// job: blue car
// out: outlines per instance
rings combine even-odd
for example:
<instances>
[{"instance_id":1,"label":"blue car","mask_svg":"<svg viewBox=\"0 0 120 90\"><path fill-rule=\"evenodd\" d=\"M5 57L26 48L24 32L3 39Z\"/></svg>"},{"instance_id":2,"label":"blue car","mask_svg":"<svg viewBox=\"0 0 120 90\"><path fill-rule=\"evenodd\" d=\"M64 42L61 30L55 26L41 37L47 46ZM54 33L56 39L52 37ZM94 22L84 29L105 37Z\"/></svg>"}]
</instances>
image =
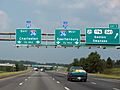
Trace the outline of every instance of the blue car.
<instances>
[{"instance_id":1,"label":"blue car","mask_svg":"<svg viewBox=\"0 0 120 90\"><path fill-rule=\"evenodd\" d=\"M68 74L67 75L67 79L68 81L77 80L86 82L87 80L87 73L82 67L78 66L72 66L69 70Z\"/></svg>"}]
</instances>

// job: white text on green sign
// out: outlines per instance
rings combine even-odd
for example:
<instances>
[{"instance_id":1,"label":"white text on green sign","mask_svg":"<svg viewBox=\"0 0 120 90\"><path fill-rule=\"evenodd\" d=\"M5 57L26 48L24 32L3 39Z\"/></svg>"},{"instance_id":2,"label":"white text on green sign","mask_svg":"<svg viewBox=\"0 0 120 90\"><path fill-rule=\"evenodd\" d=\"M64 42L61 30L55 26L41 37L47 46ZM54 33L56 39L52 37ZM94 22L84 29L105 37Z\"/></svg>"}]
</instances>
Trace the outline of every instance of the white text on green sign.
<instances>
[{"instance_id":1,"label":"white text on green sign","mask_svg":"<svg viewBox=\"0 0 120 90\"><path fill-rule=\"evenodd\" d=\"M62 29L59 29L55 30L55 44L58 45L76 45L76 46L80 44L80 30L66 30Z\"/></svg>"},{"instance_id":2,"label":"white text on green sign","mask_svg":"<svg viewBox=\"0 0 120 90\"><path fill-rule=\"evenodd\" d=\"M16 44L41 44L41 30L39 29L16 29Z\"/></svg>"},{"instance_id":3,"label":"white text on green sign","mask_svg":"<svg viewBox=\"0 0 120 90\"><path fill-rule=\"evenodd\" d=\"M119 44L119 29L107 28L87 28L86 31L86 44Z\"/></svg>"}]
</instances>

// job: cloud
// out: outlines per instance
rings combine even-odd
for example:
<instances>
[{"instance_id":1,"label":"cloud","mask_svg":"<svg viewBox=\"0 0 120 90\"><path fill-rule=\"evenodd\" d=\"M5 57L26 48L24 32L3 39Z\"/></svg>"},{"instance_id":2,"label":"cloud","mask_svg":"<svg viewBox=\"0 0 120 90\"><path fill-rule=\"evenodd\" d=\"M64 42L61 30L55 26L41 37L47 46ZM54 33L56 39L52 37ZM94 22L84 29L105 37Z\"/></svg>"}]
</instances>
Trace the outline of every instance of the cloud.
<instances>
[{"instance_id":1,"label":"cloud","mask_svg":"<svg viewBox=\"0 0 120 90\"><path fill-rule=\"evenodd\" d=\"M34 4L35 4L42 7L45 6L45 8L50 7L56 7L52 9L62 8L67 9L67 8L71 9L72 8L77 9L84 8L85 7L85 3L87 3L87 1L85 0L80 0L82 1L76 0L69 0L71 1L63 0L18 0L24 2L31 4L31 3Z\"/></svg>"},{"instance_id":2,"label":"cloud","mask_svg":"<svg viewBox=\"0 0 120 90\"><path fill-rule=\"evenodd\" d=\"M64 0L21 0L24 2L29 2L31 5L31 3L34 4L32 5L37 7L36 9L32 11L34 14L34 16L37 16L37 20L39 18L41 18L40 21L47 23L47 22L51 22L53 24L51 25L56 25L57 22L62 22L59 20L67 20L72 22L70 23L75 23L75 25L77 25L82 22L82 23L86 23L92 25L100 24L105 25L109 23L110 22L114 22L114 23L118 22L119 24L119 18L120 18L119 14L120 10L120 0L68 0L70 1ZM49 24L48 25L49 27Z\"/></svg>"},{"instance_id":3,"label":"cloud","mask_svg":"<svg viewBox=\"0 0 120 90\"><path fill-rule=\"evenodd\" d=\"M8 22L9 22L7 14L3 11L0 10L0 31L4 31L8 29Z\"/></svg>"},{"instance_id":4,"label":"cloud","mask_svg":"<svg viewBox=\"0 0 120 90\"><path fill-rule=\"evenodd\" d=\"M108 16L109 18L108 22L115 23L120 23L119 18L120 20L120 14L119 16L120 10L120 0L105 0L103 3L99 4L99 9L102 14Z\"/></svg>"},{"instance_id":5,"label":"cloud","mask_svg":"<svg viewBox=\"0 0 120 90\"><path fill-rule=\"evenodd\" d=\"M26 3L39 5L46 5L50 3L51 2L53 1L47 0L18 0L18 1L22 2L21 1Z\"/></svg>"},{"instance_id":6,"label":"cloud","mask_svg":"<svg viewBox=\"0 0 120 90\"><path fill-rule=\"evenodd\" d=\"M120 7L120 0L107 0L103 2L104 3L99 4L100 10L105 13L110 13L115 10L115 11L119 9Z\"/></svg>"}]
</instances>

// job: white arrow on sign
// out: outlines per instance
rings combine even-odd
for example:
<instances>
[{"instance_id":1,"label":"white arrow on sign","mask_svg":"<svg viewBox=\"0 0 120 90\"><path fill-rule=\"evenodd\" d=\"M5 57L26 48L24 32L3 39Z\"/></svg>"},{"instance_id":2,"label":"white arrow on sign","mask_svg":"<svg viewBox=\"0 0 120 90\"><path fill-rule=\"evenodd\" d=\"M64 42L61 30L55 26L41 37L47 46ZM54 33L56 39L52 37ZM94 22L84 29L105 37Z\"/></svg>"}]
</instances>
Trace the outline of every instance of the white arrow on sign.
<instances>
[{"instance_id":1,"label":"white arrow on sign","mask_svg":"<svg viewBox=\"0 0 120 90\"><path fill-rule=\"evenodd\" d=\"M75 44L79 44L80 43L76 41Z\"/></svg>"},{"instance_id":2,"label":"white arrow on sign","mask_svg":"<svg viewBox=\"0 0 120 90\"><path fill-rule=\"evenodd\" d=\"M73 31L68 31L70 33Z\"/></svg>"},{"instance_id":3,"label":"white arrow on sign","mask_svg":"<svg viewBox=\"0 0 120 90\"><path fill-rule=\"evenodd\" d=\"M116 35L114 38L115 40L117 38L119 34L117 32Z\"/></svg>"},{"instance_id":4,"label":"white arrow on sign","mask_svg":"<svg viewBox=\"0 0 120 90\"><path fill-rule=\"evenodd\" d=\"M41 41L36 41L37 44L41 43L39 42Z\"/></svg>"},{"instance_id":5,"label":"white arrow on sign","mask_svg":"<svg viewBox=\"0 0 120 90\"><path fill-rule=\"evenodd\" d=\"M20 44L22 42L20 41L16 41Z\"/></svg>"},{"instance_id":6,"label":"white arrow on sign","mask_svg":"<svg viewBox=\"0 0 120 90\"><path fill-rule=\"evenodd\" d=\"M55 43L60 44L60 42L58 41Z\"/></svg>"}]
</instances>

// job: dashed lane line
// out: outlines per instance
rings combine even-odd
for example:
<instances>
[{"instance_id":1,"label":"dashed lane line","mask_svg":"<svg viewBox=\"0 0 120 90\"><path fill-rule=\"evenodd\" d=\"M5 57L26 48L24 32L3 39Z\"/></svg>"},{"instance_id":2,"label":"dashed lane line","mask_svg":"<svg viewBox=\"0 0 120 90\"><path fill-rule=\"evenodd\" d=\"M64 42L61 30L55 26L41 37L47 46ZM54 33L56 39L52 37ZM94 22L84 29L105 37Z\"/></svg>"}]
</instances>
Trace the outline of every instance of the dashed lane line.
<instances>
[{"instance_id":1,"label":"dashed lane line","mask_svg":"<svg viewBox=\"0 0 120 90\"><path fill-rule=\"evenodd\" d=\"M19 83L20 87L23 83Z\"/></svg>"},{"instance_id":2,"label":"dashed lane line","mask_svg":"<svg viewBox=\"0 0 120 90\"><path fill-rule=\"evenodd\" d=\"M61 82L57 81L58 84Z\"/></svg>"},{"instance_id":3,"label":"dashed lane line","mask_svg":"<svg viewBox=\"0 0 120 90\"><path fill-rule=\"evenodd\" d=\"M97 84L95 82L91 82L93 84Z\"/></svg>"},{"instance_id":4,"label":"dashed lane line","mask_svg":"<svg viewBox=\"0 0 120 90\"><path fill-rule=\"evenodd\" d=\"M26 82L28 79L25 79Z\"/></svg>"},{"instance_id":5,"label":"dashed lane line","mask_svg":"<svg viewBox=\"0 0 120 90\"><path fill-rule=\"evenodd\" d=\"M54 77L53 80L55 80Z\"/></svg>"},{"instance_id":6,"label":"dashed lane line","mask_svg":"<svg viewBox=\"0 0 120 90\"><path fill-rule=\"evenodd\" d=\"M113 88L113 90L120 90L120 89L116 88Z\"/></svg>"},{"instance_id":7,"label":"dashed lane line","mask_svg":"<svg viewBox=\"0 0 120 90\"><path fill-rule=\"evenodd\" d=\"M63 87L66 89L64 90L71 90L67 87Z\"/></svg>"}]
</instances>

